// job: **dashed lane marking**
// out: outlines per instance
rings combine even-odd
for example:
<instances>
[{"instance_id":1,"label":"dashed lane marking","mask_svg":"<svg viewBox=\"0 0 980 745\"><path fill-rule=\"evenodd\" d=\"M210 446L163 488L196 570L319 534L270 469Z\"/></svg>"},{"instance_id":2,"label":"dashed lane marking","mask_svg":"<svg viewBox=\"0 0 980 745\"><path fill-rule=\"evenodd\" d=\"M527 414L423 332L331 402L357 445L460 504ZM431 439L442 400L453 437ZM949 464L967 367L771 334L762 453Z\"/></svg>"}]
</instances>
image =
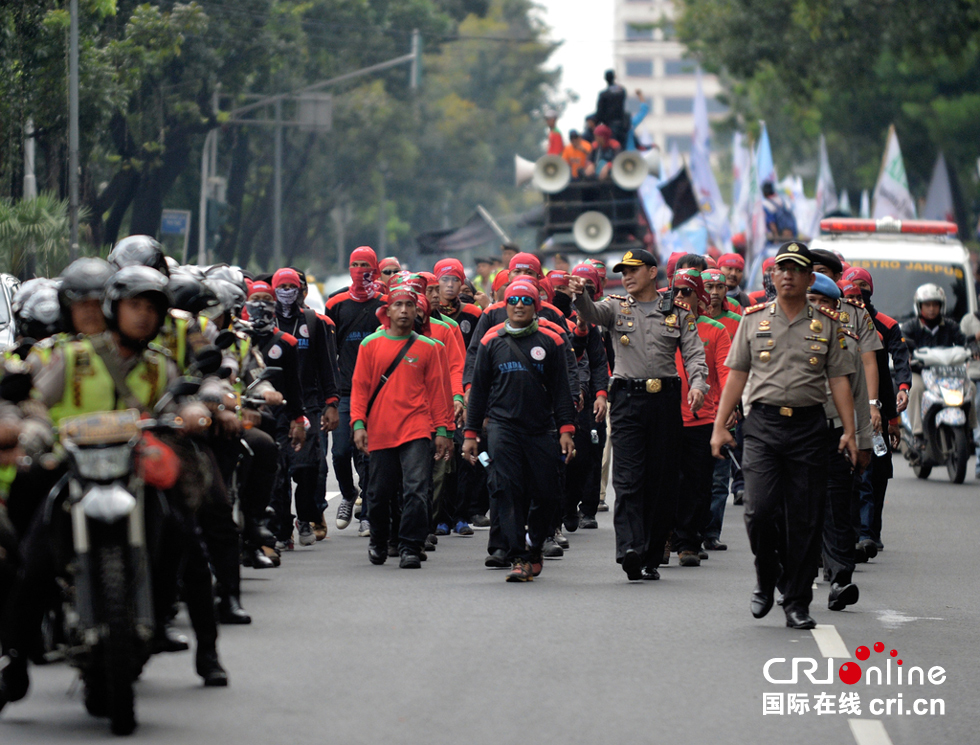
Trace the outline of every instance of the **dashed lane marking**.
<instances>
[{"instance_id":1,"label":"dashed lane marking","mask_svg":"<svg viewBox=\"0 0 980 745\"><path fill-rule=\"evenodd\" d=\"M811 630L811 632L819 648L821 654L826 658L831 657L836 659L841 658L849 658L851 655L834 625L822 625L822 624Z\"/></svg>"},{"instance_id":2,"label":"dashed lane marking","mask_svg":"<svg viewBox=\"0 0 980 745\"><path fill-rule=\"evenodd\" d=\"M892 745L892 741L888 735L881 720L860 719L850 718L848 723L857 745Z\"/></svg>"}]
</instances>

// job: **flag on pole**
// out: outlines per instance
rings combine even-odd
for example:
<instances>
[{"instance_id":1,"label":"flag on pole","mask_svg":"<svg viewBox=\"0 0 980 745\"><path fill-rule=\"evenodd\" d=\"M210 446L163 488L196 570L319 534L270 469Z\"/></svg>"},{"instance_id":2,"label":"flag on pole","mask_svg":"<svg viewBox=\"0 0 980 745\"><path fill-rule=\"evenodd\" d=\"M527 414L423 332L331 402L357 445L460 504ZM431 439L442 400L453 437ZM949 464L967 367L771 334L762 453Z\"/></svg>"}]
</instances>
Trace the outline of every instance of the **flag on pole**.
<instances>
[{"instance_id":1,"label":"flag on pole","mask_svg":"<svg viewBox=\"0 0 980 745\"><path fill-rule=\"evenodd\" d=\"M733 142L733 190L731 228L731 233L746 233L750 223L753 200L752 183L754 168L754 161L752 143L741 133L736 133Z\"/></svg>"},{"instance_id":2,"label":"flag on pole","mask_svg":"<svg viewBox=\"0 0 980 745\"><path fill-rule=\"evenodd\" d=\"M946 220L955 223L955 213L951 186L947 166L942 152L940 152L934 167L923 213L923 218L933 220Z\"/></svg>"},{"instance_id":3,"label":"flag on pole","mask_svg":"<svg viewBox=\"0 0 980 745\"><path fill-rule=\"evenodd\" d=\"M861 193L859 216L865 219L870 218L870 198L868 190L864 189Z\"/></svg>"},{"instance_id":4,"label":"flag on pole","mask_svg":"<svg viewBox=\"0 0 980 745\"><path fill-rule=\"evenodd\" d=\"M754 166L750 186L751 192L750 233L750 242L746 242L751 248L751 258L757 255L764 249L766 242L766 214L763 204L762 185L767 182L775 184L777 178L768 134L765 122L762 122L762 130L754 158L752 162Z\"/></svg>"},{"instance_id":5,"label":"flag on pole","mask_svg":"<svg viewBox=\"0 0 980 745\"><path fill-rule=\"evenodd\" d=\"M894 125L890 125L886 146L878 179L872 199L871 217L875 219L888 216L898 219L914 219L916 215L914 202L909 191L906 173Z\"/></svg>"},{"instance_id":6,"label":"flag on pole","mask_svg":"<svg viewBox=\"0 0 980 745\"><path fill-rule=\"evenodd\" d=\"M761 200L761 185L766 182L771 182L775 185L777 178L769 137L765 122L762 122L762 129L756 153L756 159L757 181L760 190L759 197Z\"/></svg>"},{"instance_id":7,"label":"flag on pole","mask_svg":"<svg viewBox=\"0 0 980 745\"><path fill-rule=\"evenodd\" d=\"M696 94L693 107L694 123L691 157L691 179L705 225L715 246L723 249L730 241L728 222L728 207L724 202L710 163L710 126L708 117L706 100L703 91L701 70L698 66Z\"/></svg>"},{"instance_id":8,"label":"flag on pole","mask_svg":"<svg viewBox=\"0 0 980 745\"><path fill-rule=\"evenodd\" d=\"M666 204L672 211L671 228L676 229L701 211L690 177L686 168L682 168L676 175L659 188Z\"/></svg>"},{"instance_id":9,"label":"flag on pole","mask_svg":"<svg viewBox=\"0 0 980 745\"><path fill-rule=\"evenodd\" d=\"M810 237L820 234L820 220L826 215L838 209L838 200L834 181L829 162L825 136L821 134L819 140L819 169L816 187L816 207L813 221L809 233Z\"/></svg>"},{"instance_id":10,"label":"flag on pole","mask_svg":"<svg viewBox=\"0 0 980 745\"><path fill-rule=\"evenodd\" d=\"M850 204L848 191L846 189L842 189L840 193L838 207L838 211L848 214L852 214L852 212Z\"/></svg>"}]
</instances>

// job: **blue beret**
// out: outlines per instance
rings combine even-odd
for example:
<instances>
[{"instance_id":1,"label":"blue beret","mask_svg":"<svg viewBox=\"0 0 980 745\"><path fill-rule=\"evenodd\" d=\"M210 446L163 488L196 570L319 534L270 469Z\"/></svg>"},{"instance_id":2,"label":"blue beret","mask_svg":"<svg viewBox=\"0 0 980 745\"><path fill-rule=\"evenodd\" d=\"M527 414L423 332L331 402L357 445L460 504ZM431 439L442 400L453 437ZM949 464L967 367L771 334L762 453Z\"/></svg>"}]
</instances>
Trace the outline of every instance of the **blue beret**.
<instances>
[{"instance_id":1,"label":"blue beret","mask_svg":"<svg viewBox=\"0 0 980 745\"><path fill-rule=\"evenodd\" d=\"M809 290L810 293L820 294L832 299L837 300L841 298L841 293L840 289L834 281L825 275L817 273L815 273L813 283Z\"/></svg>"}]
</instances>

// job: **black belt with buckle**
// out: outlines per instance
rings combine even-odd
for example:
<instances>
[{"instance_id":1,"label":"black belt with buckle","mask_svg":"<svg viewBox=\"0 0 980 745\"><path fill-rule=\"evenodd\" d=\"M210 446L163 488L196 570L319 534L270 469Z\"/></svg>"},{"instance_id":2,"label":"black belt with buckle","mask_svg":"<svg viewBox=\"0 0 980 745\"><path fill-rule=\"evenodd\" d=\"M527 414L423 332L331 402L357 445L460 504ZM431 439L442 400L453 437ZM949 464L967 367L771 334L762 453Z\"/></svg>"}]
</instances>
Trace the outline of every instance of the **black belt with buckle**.
<instances>
[{"instance_id":1,"label":"black belt with buckle","mask_svg":"<svg viewBox=\"0 0 980 745\"><path fill-rule=\"evenodd\" d=\"M802 407L789 407L760 403L753 403L751 406L753 410L758 409L765 412L778 415L784 417L796 417L811 416L818 411L823 413L824 407L820 404Z\"/></svg>"},{"instance_id":2,"label":"black belt with buckle","mask_svg":"<svg viewBox=\"0 0 980 745\"><path fill-rule=\"evenodd\" d=\"M666 378L630 379L614 378L611 384L611 391L624 390L630 393L646 393L655 394L663 391L680 390L681 383L679 377L668 377Z\"/></svg>"}]
</instances>

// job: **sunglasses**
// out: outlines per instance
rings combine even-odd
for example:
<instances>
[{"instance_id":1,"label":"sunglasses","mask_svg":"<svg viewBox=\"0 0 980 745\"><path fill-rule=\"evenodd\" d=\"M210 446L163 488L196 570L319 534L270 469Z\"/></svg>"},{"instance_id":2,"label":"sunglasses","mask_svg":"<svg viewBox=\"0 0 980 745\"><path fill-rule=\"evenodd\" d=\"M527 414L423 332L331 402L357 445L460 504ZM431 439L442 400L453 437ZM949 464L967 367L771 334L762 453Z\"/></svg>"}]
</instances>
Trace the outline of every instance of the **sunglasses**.
<instances>
[{"instance_id":1,"label":"sunglasses","mask_svg":"<svg viewBox=\"0 0 980 745\"><path fill-rule=\"evenodd\" d=\"M382 270L381 274L388 275L392 275L396 274L401 270L391 269L385 269L387 270Z\"/></svg>"},{"instance_id":2,"label":"sunglasses","mask_svg":"<svg viewBox=\"0 0 980 745\"><path fill-rule=\"evenodd\" d=\"M507 304L513 306L517 306L518 304L522 304L526 306L534 305L534 299L530 297L526 296L512 296L507 299Z\"/></svg>"},{"instance_id":3,"label":"sunglasses","mask_svg":"<svg viewBox=\"0 0 980 745\"><path fill-rule=\"evenodd\" d=\"M682 296L694 295L694 290L687 288L682 288L677 290L677 293Z\"/></svg>"}]
</instances>

